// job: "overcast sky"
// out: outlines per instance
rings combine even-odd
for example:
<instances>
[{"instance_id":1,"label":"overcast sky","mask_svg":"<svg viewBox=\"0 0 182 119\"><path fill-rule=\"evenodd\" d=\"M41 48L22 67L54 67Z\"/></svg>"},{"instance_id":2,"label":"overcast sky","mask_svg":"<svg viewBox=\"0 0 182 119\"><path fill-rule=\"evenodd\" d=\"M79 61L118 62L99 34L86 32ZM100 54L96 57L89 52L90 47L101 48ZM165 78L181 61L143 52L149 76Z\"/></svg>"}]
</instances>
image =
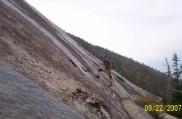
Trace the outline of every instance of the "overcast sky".
<instances>
[{"instance_id":1,"label":"overcast sky","mask_svg":"<svg viewBox=\"0 0 182 119\"><path fill-rule=\"evenodd\" d=\"M165 62L164 58L166 57L170 59L173 55L173 53L177 53L180 59L182 60L182 0L25 0L28 2L48 18L59 26L64 30L75 35L80 37L89 42L95 45L98 45L120 54L127 57L148 65L156 69L165 71L163 65Z\"/></svg>"}]
</instances>

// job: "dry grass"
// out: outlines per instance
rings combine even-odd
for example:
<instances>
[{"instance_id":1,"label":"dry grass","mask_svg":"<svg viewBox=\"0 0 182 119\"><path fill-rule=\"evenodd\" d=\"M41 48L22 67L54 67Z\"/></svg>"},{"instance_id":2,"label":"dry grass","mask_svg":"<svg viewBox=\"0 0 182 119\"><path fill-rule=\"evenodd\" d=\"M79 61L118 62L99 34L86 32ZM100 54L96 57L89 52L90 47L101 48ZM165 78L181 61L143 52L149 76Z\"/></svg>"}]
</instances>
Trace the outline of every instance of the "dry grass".
<instances>
[{"instance_id":1,"label":"dry grass","mask_svg":"<svg viewBox=\"0 0 182 119\"><path fill-rule=\"evenodd\" d=\"M145 110L145 106L148 105L160 105L160 103L156 101L156 98L152 96L145 96L147 97L143 97L137 100L136 99L136 104L138 104L138 105L143 107ZM148 111L150 115L156 119L162 119L161 115L160 117L161 112L157 111L153 110L155 111L149 111L151 110Z\"/></svg>"}]
</instances>

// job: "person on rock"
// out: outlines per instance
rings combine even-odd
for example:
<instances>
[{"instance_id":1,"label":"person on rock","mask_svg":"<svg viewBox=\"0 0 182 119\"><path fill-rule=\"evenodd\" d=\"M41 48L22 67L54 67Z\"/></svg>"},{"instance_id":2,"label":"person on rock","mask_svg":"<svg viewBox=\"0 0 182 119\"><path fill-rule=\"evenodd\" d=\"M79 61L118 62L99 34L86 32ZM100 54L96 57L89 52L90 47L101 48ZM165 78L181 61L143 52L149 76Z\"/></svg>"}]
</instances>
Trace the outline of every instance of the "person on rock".
<instances>
[{"instance_id":1,"label":"person on rock","mask_svg":"<svg viewBox=\"0 0 182 119\"><path fill-rule=\"evenodd\" d=\"M98 72L99 70L99 73L100 75L100 72L107 72L107 73L110 78L110 86L112 86L112 78L111 74L112 66L111 62L106 55L105 55L103 59L103 66L99 67ZM96 77L99 78L99 76L98 74Z\"/></svg>"}]
</instances>

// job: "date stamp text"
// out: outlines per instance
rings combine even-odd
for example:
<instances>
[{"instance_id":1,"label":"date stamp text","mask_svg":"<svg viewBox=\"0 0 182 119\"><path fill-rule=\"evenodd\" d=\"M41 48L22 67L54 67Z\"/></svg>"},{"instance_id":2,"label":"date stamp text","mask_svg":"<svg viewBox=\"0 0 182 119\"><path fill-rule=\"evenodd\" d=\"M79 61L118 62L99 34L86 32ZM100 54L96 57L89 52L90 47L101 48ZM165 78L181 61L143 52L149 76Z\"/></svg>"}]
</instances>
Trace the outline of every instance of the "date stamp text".
<instances>
[{"instance_id":1,"label":"date stamp text","mask_svg":"<svg viewBox=\"0 0 182 119\"><path fill-rule=\"evenodd\" d=\"M162 105L158 104L160 105L145 105L144 108L145 111L153 111L160 112L169 111L167 112L172 111L181 111L182 107L182 105Z\"/></svg>"}]
</instances>

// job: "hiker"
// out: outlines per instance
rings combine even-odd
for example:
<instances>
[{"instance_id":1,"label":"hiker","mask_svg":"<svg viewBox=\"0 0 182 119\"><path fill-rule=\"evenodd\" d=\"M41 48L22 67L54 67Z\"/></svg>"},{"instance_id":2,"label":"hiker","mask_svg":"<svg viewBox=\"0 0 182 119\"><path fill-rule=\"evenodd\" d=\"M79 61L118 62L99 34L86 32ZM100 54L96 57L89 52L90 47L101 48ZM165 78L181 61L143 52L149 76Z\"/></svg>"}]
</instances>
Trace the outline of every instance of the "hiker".
<instances>
[{"instance_id":1,"label":"hiker","mask_svg":"<svg viewBox=\"0 0 182 119\"><path fill-rule=\"evenodd\" d=\"M107 72L108 76L109 74L110 80L110 86L112 86L112 83L111 78L112 80L111 72L112 68L111 61L106 57L108 56L104 56L103 62L103 66L99 67L98 71L101 72ZM99 74L98 76L95 77L99 78Z\"/></svg>"}]
</instances>

